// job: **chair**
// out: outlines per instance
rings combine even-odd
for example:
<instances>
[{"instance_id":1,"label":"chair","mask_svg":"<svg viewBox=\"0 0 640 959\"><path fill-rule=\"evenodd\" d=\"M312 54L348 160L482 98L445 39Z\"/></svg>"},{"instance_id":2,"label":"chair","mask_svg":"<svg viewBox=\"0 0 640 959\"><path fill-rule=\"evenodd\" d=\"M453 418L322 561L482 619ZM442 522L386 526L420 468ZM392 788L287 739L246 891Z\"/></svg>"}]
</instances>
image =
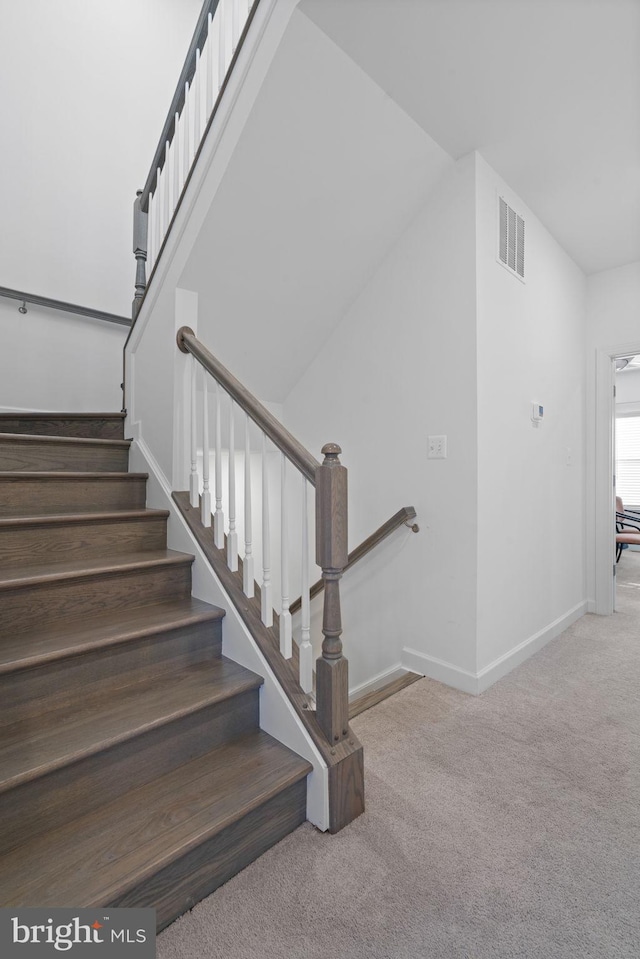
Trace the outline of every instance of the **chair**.
<instances>
[{"instance_id":1,"label":"chair","mask_svg":"<svg viewBox=\"0 0 640 959\"><path fill-rule=\"evenodd\" d=\"M630 545L636 545L640 546L640 513L633 511L625 511L622 499L616 496L616 563L618 563L623 549Z\"/></svg>"}]
</instances>

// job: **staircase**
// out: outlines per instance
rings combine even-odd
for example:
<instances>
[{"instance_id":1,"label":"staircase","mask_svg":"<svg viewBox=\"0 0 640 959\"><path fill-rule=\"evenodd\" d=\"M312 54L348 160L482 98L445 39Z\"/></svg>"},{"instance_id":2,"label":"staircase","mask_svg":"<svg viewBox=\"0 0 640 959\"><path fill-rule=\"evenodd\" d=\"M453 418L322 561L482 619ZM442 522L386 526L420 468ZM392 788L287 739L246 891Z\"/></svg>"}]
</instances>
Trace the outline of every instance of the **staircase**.
<instances>
[{"instance_id":1,"label":"staircase","mask_svg":"<svg viewBox=\"0 0 640 959\"><path fill-rule=\"evenodd\" d=\"M146 475L127 472L129 442L124 440L121 414L0 414L0 703L0 906L153 906L160 930L305 820L307 763L259 729L260 677L221 656L222 611L191 596L191 556L166 549L167 511L145 509Z\"/></svg>"}]
</instances>

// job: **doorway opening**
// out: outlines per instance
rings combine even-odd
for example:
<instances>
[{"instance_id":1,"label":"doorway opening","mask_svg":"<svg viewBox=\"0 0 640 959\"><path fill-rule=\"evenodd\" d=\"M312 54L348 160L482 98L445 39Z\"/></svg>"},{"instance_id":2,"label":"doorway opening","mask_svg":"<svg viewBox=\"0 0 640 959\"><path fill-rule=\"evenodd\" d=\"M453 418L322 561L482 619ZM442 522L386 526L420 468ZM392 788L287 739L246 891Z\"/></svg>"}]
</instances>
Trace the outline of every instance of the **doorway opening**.
<instances>
[{"instance_id":1,"label":"doorway opening","mask_svg":"<svg viewBox=\"0 0 640 959\"><path fill-rule=\"evenodd\" d=\"M595 417L595 451L594 516L595 524L590 550L590 567L593 572L594 599L590 611L603 615L611 615L616 607L616 583L619 564L616 564L615 522L616 516L616 424L618 414L635 412L636 405L640 414L640 396L637 402L632 396L640 377L640 340L613 348L596 352ZM631 562L635 563L640 553L632 557ZM629 501L625 506L637 505ZM633 578L640 584L640 576ZM633 493L631 499L640 498Z\"/></svg>"},{"instance_id":2,"label":"doorway opening","mask_svg":"<svg viewBox=\"0 0 640 959\"><path fill-rule=\"evenodd\" d=\"M617 544L614 606L618 609L618 601L631 590L640 590L640 354L632 354L615 357L614 436L614 464Z\"/></svg>"},{"instance_id":3,"label":"doorway opening","mask_svg":"<svg viewBox=\"0 0 640 959\"><path fill-rule=\"evenodd\" d=\"M617 568L616 558L615 523L616 518L615 465L616 377L616 360L621 369L630 365L632 357L640 356L640 339L630 343L618 344L615 348L596 350L595 389L595 447L594 473L587 478L588 498L593 505L593 526L589 525L588 576L593 591L589 611L608 617L615 610ZM626 375L632 375L633 365ZM626 365L618 361L630 360Z\"/></svg>"}]
</instances>

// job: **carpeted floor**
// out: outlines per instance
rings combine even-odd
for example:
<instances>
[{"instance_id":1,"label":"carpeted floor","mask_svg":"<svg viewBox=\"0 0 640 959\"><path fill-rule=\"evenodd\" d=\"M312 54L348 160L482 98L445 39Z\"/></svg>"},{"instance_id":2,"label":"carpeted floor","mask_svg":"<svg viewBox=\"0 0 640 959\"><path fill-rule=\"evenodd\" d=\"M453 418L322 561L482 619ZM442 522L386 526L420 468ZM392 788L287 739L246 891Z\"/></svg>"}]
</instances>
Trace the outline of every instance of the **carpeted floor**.
<instances>
[{"instance_id":1,"label":"carpeted floor","mask_svg":"<svg viewBox=\"0 0 640 959\"><path fill-rule=\"evenodd\" d=\"M480 697L470 697L425 678L358 717L352 724L365 747L367 812L339 835L330 838L306 824L163 932L158 938L157 959L428 959L621 959L640 956L640 554L627 550L619 562L617 614L606 619L589 615Z\"/></svg>"}]
</instances>

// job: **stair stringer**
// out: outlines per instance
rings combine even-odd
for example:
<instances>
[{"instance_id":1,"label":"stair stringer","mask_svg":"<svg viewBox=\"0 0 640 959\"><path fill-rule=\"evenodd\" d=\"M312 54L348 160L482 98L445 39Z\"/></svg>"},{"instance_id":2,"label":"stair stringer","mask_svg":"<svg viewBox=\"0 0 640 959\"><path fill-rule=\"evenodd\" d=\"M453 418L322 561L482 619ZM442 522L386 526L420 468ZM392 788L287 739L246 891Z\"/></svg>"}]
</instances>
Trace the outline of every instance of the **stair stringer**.
<instances>
[{"instance_id":1,"label":"stair stringer","mask_svg":"<svg viewBox=\"0 0 640 959\"><path fill-rule=\"evenodd\" d=\"M330 828L329 809L329 774L328 767L263 655L236 610L174 502L170 483L143 439L139 434L131 445L129 463L131 472L148 472L147 507L169 510L167 542L169 548L194 554L195 559L192 569L192 593L196 597L226 610L223 631L223 655L265 678L260 693L260 727L276 739L311 763L314 769L307 778L307 819L323 832Z\"/></svg>"}]
</instances>

